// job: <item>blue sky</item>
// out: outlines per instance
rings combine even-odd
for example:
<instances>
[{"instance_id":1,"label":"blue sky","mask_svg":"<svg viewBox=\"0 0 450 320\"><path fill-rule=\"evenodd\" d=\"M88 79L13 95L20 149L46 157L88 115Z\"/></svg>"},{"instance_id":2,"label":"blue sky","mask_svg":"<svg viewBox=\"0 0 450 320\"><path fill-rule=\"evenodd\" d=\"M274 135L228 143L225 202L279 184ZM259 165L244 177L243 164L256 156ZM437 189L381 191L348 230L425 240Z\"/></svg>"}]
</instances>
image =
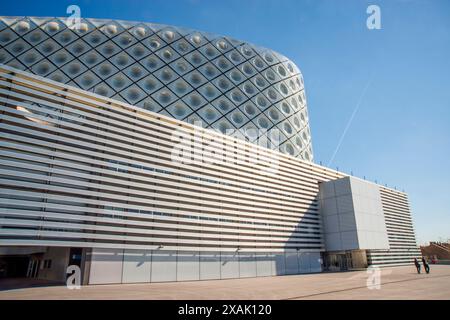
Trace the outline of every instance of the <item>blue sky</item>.
<instances>
[{"instance_id":1,"label":"blue sky","mask_svg":"<svg viewBox=\"0 0 450 320\"><path fill-rule=\"evenodd\" d=\"M450 68L450 0L424 0L357 0L336 1L328 0L236 0L140 1L136 0L82 1L4 1L0 9L1 15L65 16L69 4L80 5L82 17L120 19L177 25L226 35L271 48L292 59L304 74L315 160L327 165L330 161L341 137L359 101L359 107L330 166L342 171L405 190L409 195L419 243L450 238ZM381 8L381 30L366 29L367 8L372 3Z\"/></svg>"}]
</instances>

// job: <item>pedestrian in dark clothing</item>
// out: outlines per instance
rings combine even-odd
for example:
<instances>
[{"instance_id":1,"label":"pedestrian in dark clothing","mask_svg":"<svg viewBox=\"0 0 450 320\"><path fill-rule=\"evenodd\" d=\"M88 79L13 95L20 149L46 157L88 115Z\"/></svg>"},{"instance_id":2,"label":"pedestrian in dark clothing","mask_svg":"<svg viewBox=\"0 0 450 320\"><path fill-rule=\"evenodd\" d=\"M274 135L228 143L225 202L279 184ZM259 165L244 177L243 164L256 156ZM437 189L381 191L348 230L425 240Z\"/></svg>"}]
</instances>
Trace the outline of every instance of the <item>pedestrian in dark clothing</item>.
<instances>
[{"instance_id":1,"label":"pedestrian in dark clothing","mask_svg":"<svg viewBox=\"0 0 450 320\"><path fill-rule=\"evenodd\" d=\"M416 267L418 274L420 274L421 268L420 264L417 259L418 258L414 258L414 263Z\"/></svg>"},{"instance_id":2,"label":"pedestrian in dark clothing","mask_svg":"<svg viewBox=\"0 0 450 320\"><path fill-rule=\"evenodd\" d=\"M422 262L425 270L428 275L430 271L429 263L428 265L428 263L425 258L426 257L422 257Z\"/></svg>"}]
</instances>

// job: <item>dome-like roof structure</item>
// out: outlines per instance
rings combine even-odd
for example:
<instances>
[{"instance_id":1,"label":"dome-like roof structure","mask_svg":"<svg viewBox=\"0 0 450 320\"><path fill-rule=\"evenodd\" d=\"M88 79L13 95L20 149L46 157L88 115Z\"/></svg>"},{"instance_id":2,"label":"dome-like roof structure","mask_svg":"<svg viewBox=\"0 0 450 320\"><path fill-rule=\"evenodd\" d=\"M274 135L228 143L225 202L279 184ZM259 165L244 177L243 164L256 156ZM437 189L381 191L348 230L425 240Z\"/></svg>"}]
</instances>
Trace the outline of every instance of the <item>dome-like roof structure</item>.
<instances>
[{"instance_id":1,"label":"dome-like roof structure","mask_svg":"<svg viewBox=\"0 0 450 320\"><path fill-rule=\"evenodd\" d=\"M178 27L137 22L90 19L81 19L76 28L69 27L67 18L13 17L0 17L0 64L5 64L44 77L179 119L191 123L257 142L268 141L268 148L279 148L281 152L309 161L313 159L307 108L302 75L294 63L287 58L269 49L263 48L231 38Z\"/></svg>"}]
</instances>

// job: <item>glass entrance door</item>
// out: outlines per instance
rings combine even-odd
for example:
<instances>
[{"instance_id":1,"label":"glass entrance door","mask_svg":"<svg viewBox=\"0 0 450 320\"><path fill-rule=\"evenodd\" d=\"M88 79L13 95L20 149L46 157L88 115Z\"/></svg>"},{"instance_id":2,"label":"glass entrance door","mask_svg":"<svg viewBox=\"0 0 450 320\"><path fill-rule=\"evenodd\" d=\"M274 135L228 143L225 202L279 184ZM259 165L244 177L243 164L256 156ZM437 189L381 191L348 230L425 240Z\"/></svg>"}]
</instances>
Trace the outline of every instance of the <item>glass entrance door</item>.
<instances>
[{"instance_id":1,"label":"glass entrance door","mask_svg":"<svg viewBox=\"0 0 450 320\"><path fill-rule=\"evenodd\" d=\"M324 271L346 271L352 268L351 258L351 254L349 259L349 253L341 252L343 253L324 253L323 255L324 267Z\"/></svg>"}]
</instances>

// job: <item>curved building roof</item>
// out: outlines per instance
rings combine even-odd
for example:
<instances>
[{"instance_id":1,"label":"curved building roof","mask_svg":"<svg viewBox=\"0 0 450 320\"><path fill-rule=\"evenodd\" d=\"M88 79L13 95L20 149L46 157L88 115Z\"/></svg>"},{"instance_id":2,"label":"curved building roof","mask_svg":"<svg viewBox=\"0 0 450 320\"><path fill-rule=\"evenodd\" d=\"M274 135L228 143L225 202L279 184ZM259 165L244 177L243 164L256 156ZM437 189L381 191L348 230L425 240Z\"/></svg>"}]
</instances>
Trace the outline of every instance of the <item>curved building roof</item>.
<instances>
[{"instance_id":1,"label":"curved building roof","mask_svg":"<svg viewBox=\"0 0 450 320\"><path fill-rule=\"evenodd\" d=\"M69 26L71 21L66 18L0 17L0 64L4 64L134 105L198 125L241 137L267 146L274 149L279 147L280 151L308 161L313 159L312 149L303 79L301 73L294 63L284 56L269 49L263 48L231 38L178 27L147 23L111 20L81 19L76 28Z\"/></svg>"}]
</instances>

